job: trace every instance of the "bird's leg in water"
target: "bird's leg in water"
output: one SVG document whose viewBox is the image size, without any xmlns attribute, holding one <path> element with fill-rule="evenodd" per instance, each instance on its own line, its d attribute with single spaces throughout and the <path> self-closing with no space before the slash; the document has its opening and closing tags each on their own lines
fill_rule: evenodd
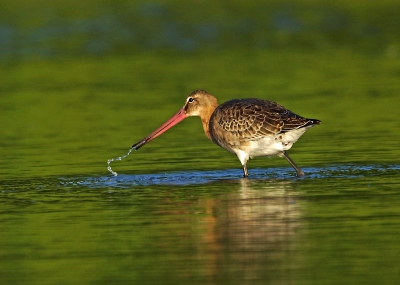
<svg viewBox="0 0 400 285">
<path fill-rule="evenodd" d="M 242 166 L 243 168 L 244 178 L 247 178 L 248 176 L 248 172 L 246 164 L 243 164 Z"/>
<path fill-rule="evenodd" d="M 305 175 L 303 171 L 299 168 L 289 156 L 286 152 L 285 150 L 283 153 L 283 154 L 287 160 L 295 170 L 297 174 L 297 177 L 303 177 Z"/>
</svg>

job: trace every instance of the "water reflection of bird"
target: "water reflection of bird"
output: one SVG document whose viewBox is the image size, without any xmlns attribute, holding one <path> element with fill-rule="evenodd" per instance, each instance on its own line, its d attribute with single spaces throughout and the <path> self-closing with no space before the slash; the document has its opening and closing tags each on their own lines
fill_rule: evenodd
<svg viewBox="0 0 400 285">
<path fill-rule="evenodd" d="M 292 146 L 307 129 L 315 125 L 320 124 L 320 120 L 304 118 L 294 113 L 282 106 L 274 102 L 260 99 L 239 99 L 231 100 L 219 105 L 216 98 L 203 90 L 196 90 L 188 96 L 184 105 L 175 115 L 148 136 L 131 147 L 136 150 L 163 133 L 184 119 L 190 116 L 200 116 L 206 136 L 213 142 L 225 149 L 237 155 L 242 165 L 243 169 L 244 177 L 248 176 L 247 166 L 246 165 L 249 158 L 261 156 L 284 156 L 296 171 L 298 177 L 304 176 L 304 172 L 298 167 L 288 155 L 286 151 L 290 149 Z"/>
<path fill-rule="evenodd" d="M 264 284 L 267 276 L 273 276 L 277 270 L 286 276 L 292 276 L 292 269 L 300 266 L 298 261 L 301 254 L 295 248 L 299 241 L 304 240 L 304 233 L 300 230 L 305 227 L 303 219 L 304 213 L 303 204 L 297 199 L 298 191 L 294 191 L 297 184 L 291 180 L 255 179 L 238 179 L 215 183 L 218 188 L 223 184 L 231 190 L 216 196 L 202 196 L 197 199 L 195 206 L 197 210 L 205 209 L 190 229 L 198 234 L 196 239 L 198 251 L 202 259 L 207 260 L 206 274 L 216 276 L 227 269 L 233 267 L 237 268 L 236 276 L 244 276 L 244 280 L 252 280 L 241 284 L 253 284 L 257 280 L 262 280 L 259 284 Z M 212 184 L 206 186 L 206 189 L 214 188 Z M 176 210 L 176 200 L 173 205 Z M 183 207 L 188 208 L 187 204 Z"/>
</svg>

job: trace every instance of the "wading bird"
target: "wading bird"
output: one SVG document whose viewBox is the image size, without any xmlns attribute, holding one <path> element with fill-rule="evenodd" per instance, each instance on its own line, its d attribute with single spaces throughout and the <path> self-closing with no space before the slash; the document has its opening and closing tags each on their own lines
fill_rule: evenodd
<svg viewBox="0 0 400 285">
<path fill-rule="evenodd" d="M 231 100 L 219 105 L 216 98 L 204 90 L 195 90 L 186 99 L 184 106 L 171 118 L 148 136 L 143 139 L 132 146 L 132 149 L 137 150 L 169 129 L 184 119 L 191 116 L 200 116 L 205 134 L 210 140 L 219 146 L 231 152 L 236 154 L 242 165 L 244 177 L 248 177 L 248 172 L 246 164 L 249 158 L 261 156 L 284 156 L 295 170 L 298 177 L 304 176 L 304 172 L 297 166 L 289 156 L 287 152 L 305 131 L 313 126 L 322 123 L 318 120 L 305 118 L 296 114 L 277 103 L 265 100 L 252 98 L 246 99 L 237 99 Z"/>
</svg>

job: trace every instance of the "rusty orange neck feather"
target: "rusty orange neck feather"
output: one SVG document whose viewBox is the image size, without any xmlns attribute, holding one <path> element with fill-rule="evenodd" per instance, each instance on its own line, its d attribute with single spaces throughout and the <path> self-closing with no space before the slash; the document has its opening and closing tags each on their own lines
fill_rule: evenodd
<svg viewBox="0 0 400 285">
<path fill-rule="evenodd" d="M 218 106 L 218 104 L 216 101 L 215 103 L 211 105 L 211 104 L 207 106 L 207 109 L 203 110 L 203 111 L 200 115 L 201 120 L 205 134 L 209 140 L 210 139 L 212 141 L 209 127 L 209 123 L 212 115 L 215 110 Z"/>
</svg>

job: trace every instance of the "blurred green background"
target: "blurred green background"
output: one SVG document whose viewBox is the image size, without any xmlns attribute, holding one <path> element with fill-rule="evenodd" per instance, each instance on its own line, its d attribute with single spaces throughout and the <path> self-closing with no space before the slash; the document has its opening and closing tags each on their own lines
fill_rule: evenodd
<svg viewBox="0 0 400 285">
<path fill-rule="evenodd" d="M 131 55 L 140 52 L 164 51 L 190 53 L 210 51 L 216 52 L 226 49 L 274 49 L 291 48 L 311 50 L 343 47 L 356 51 L 396 56 L 398 51 L 400 23 L 398 12 L 400 4 L 397 0 L 367 1 L 308 1 L 304 0 L 274 1 L 152 1 L 93 1 L 29 1 L 17 0 L 0 2 L 0 56 L 4 60 L 39 57 L 50 58 L 61 56 Z"/>
</svg>

